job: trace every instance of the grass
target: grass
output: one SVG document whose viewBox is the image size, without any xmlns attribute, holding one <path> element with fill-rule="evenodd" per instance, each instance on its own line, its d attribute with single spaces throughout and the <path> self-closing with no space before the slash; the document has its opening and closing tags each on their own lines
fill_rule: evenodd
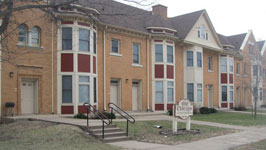
<svg viewBox="0 0 266 150">
<path fill-rule="evenodd" d="M 264 140 L 254 143 L 241 146 L 236 147 L 229 150 L 265 150 L 266 148 L 266 140 Z"/>
<path fill-rule="evenodd" d="M 194 115 L 192 118 L 192 120 L 197 120 L 201 121 L 214 122 L 225 124 L 243 126 L 266 126 L 266 115 L 257 115 L 257 118 L 255 118 L 250 114 L 239 113 L 227 112 L 219 112 L 217 113 L 205 115 L 201 114 Z"/>
<path fill-rule="evenodd" d="M 0 124 L 0 149 L 3 150 L 45 150 L 49 149 L 56 150 L 116 150 L 120 148 L 105 144 L 98 140 L 94 138 L 84 134 L 84 133 L 80 128 L 72 126 L 66 125 L 62 125 L 44 122 L 36 121 L 16 121 L 15 123 L 7 124 Z"/>
<path fill-rule="evenodd" d="M 192 135 L 182 135 L 176 136 L 178 135 L 172 135 L 166 136 L 159 133 L 161 130 L 168 129 L 172 129 L 172 122 L 170 121 L 138 121 L 134 124 L 129 124 L 129 133 L 131 137 L 135 140 L 145 142 L 174 145 L 179 144 L 186 143 L 199 140 L 217 136 L 219 136 L 236 132 L 236 130 L 226 129 L 222 128 L 205 126 L 197 125 L 192 125 L 191 128 L 194 129 L 200 129 L 201 133 L 200 134 Z M 124 130 L 126 130 L 126 122 L 114 122 L 116 125 Z M 185 128 L 185 124 L 183 123 L 178 123 L 178 128 Z M 156 125 L 161 125 L 163 129 L 158 129 L 153 126 Z"/>
<path fill-rule="evenodd" d="M 266 113 L 266 110 L 265 109 L 261 110 L 260 109 L 256 111 L 258 112 L 256 113 Z M 249 109 L 246 111 L 251 112 L 255 110 Z"/>
</svg>

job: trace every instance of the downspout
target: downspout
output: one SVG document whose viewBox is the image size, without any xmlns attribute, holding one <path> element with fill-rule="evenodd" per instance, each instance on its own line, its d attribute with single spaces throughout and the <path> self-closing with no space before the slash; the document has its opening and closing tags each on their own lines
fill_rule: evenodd
<svg viewBox="0 0 266 150">
<path fill-rule="evenodd" d="M 52 114 L 54 114 L 54 26 L 52 21 L 52 65 L 51 66 L 52 70 L 51 74 L 52 76 L 51 80 L 52 78 L 52 89 L 51 87 L 52 91 L 51 90 L 52 94 Z"/>
<path fill-rule="evenodd" d="M 2 81 L 1 83 L 2 79 L 1 81 L 2 77 L 1 79 L 2 75 L 1 77 L 2 73 L 2 47 L 0 42 L 0 121 L 1 123 L 1 119 L 2 115 L 1 117 L 2 113 L 2 103 L 1 105 L 2 101 L 2 97 L 1 93 L 2 89 Z M 0 38 L 1 40 L 1 36 L 0 34 Z M 0 24 L 2 24 L 1 22 Z"/>
<path fill-rule="evenodd" d="M 147 59 L 147 112 L 150 111 L 150 105 L 149 107 L 150 102 L 149 104 L 150 94 L 149 96 L 150 92 L 149 94 L 150 91 L 149 82 L 150 84 L 149 79 L 149 45 L 150 35 L 146 40 L 146 45 Z"/>
<path fill-rule="evenodd" d="M 105 31 L 108 27 L 107 25 L 103 31 L 103 56 L 104 54 L 103 58 L 104 68 L 103 67 L 104 71 L 104 111 L 106 111 L 106 54 L 105 49 L 106 47 L 105 42 L 106 38 L 105 35 Z"/>
</svg>

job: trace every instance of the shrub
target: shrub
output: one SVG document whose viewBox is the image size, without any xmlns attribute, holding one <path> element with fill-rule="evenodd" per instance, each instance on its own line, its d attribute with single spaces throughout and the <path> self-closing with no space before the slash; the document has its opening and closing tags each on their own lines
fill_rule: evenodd
<svg viewBox="0 0 266 150">
<path fill-rule="evenodd" d="M 209 108 L 209 112 L 212 113 L 217 113 L 218 111 L 214 108 Z"/>
<path fill-rule="evenodd" d="M 83 119 L 87 119 L 87 116 L 81 113 L 80 113 L 76 115 L 75 114 L 74 118 Z"/>
<path fill-rule="evenodd" d="M 261 107 L 266 108 L 266 103 L 265 105 L 261 105 Z"/>
<path fill-rule="evenodd" d="M 199 110 L 198 105 L 197 107 L 194 103 L 193 106 L 193 114 L 199 114 Z"/>
<path fill-rule="evenodd" d="M 239 106 L 234 108 L 235 111 L 246 111 L 247 109 L 245 106 L 241 105 Z"/>
<path fill-rule="evenodd" d="M 171 110 L 168 110 L 168 115 L 171 116 L 173 115 L 173 109 L 169 109 Z"/>
<path fill-rule="evenodd" d="M 209 108 L 205 107 L 201 107 L 199 110 L 201 114 L 209 114 L 210 113 Z"/>
<path fill-rule="evenodd" d="M 106 112 L 102 112 L 103 116 L 104 115 L 109 119 L 116 119 L 116 117 L 114 113 Z"/>
</svg>

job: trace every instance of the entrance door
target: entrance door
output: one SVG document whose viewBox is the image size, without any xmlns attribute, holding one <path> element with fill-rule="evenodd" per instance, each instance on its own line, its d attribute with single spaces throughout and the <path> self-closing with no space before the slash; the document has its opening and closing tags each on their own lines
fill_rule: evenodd
<svg viewBox="0 0 266 150">
<path fill-rule="evenodd" d="M 110 102 L 115 104 L 119 107 L 121 107 L 120 98 L 119 80 L 111 80 L 110 85 Z"/>
<path fill-rule="evenodd" d="M 208 98 L 209 108 L 213 108 L 213 85 L 207 85 L 209 86 L 208 91 Z"/>
<path fill-rule="evenodd" d="M 132 82 L 132 111 L 141 111 L 141 106 L 142 108 L 141 101 L 141 95 L 140 86 L 140 82 Z"/>
<path fill-rule="evenodd" d="M 32 114 L 36 113 L 36 103 L 37 105 L 35 98 L 35 82 L 31 81 L 24 81 L 22 82 L 21 95 L 21 113 L 24 114 Z"/>
</svg>

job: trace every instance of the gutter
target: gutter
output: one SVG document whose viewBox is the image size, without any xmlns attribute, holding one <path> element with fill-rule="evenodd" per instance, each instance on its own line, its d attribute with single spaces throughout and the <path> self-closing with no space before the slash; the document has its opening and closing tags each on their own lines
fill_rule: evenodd
<svg viewBox="0 0 266 150">
<path fill-rule="evenodd" d="M 54 26 L 52 21 L 52 61 L 51 66 L 52 70 L 51 75 L 52 77 L 51 78 L 52 82 L 52 86 L 51 90 L 53 91 L 51 91 L 52 95 L 52 114 L 54 114 Z"/>
<path fill-rule="evenodd" d="M 104 111 L 106 111 L 106 53 L 105 51 L 106 47 L 106 43 L 105 45 L 106 41 L 105 43 L 106 39 L 105 35 L 106 36 L 105 30 L 108 29 L 108 26 L 105 26 L 105 29 L 103 31 L 103 51 L 104 59 L 103 57 L 104 71 L 104 92 L 103 90 L 104 94 Z"/>
</svg>

